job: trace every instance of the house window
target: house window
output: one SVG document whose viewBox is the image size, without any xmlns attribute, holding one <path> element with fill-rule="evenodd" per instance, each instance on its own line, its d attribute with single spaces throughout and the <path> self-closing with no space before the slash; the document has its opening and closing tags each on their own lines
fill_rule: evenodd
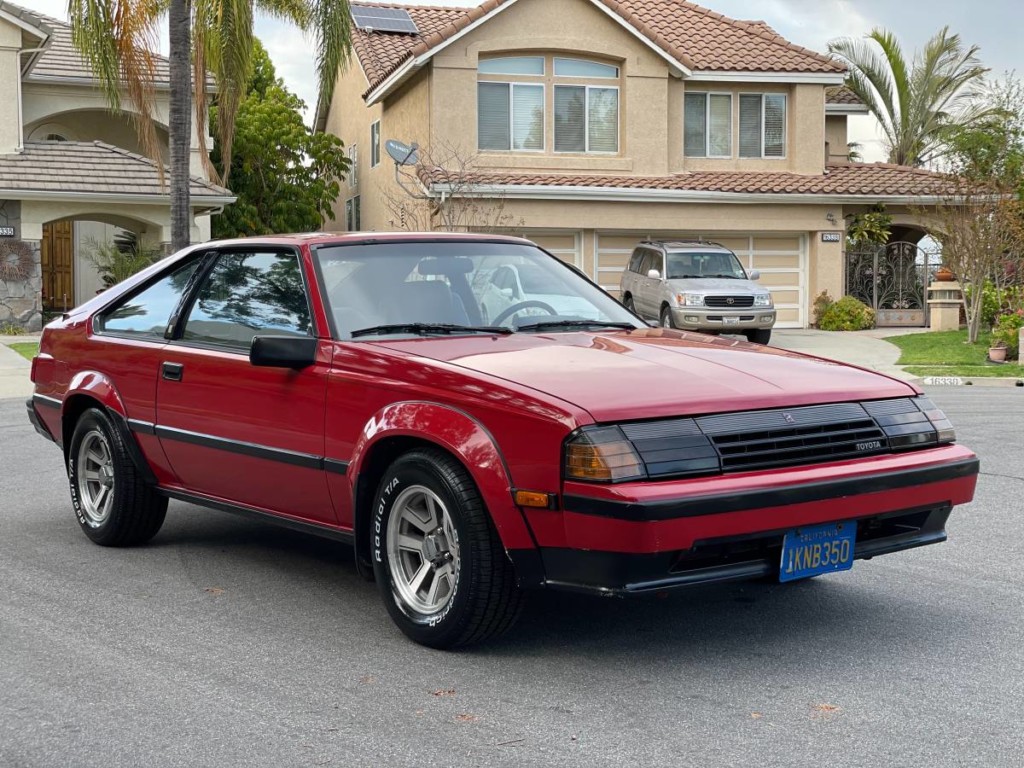
<svg viewBox="0 0 1024 768">
<path fill-rule="evenodd" d="M 360 196 L 356 196 L 346 201 L 346 225 L 347 231 L 356 232 L 361 230 Z"/>
<path fill-rule="evenodd" d="M 739 98 L 739 155 L 744 158 L 783 158 L 786 154 L 786 140 L 787 102 L 785 94 L 741 94 Z"/>
<path fill-rule="evenodd" d="M 379 165 L 381 157 L 380 124 L 380 120 L 371 123 L 370 136 L 371 160 L 371 168 Z"/>
<path fill-rule="evenodd" d="M 531 56 L 511 56 L 480 60 L 478 66 L 478 148 L 483 151 L 557 152 L 586 153 L 617 153 L 619 149 L 619 67 L 601 62 L 561 57 Z M 554 111 L 554 141 L 550 145 L 546 136 L 547 113 Z"/>
<path fill-rule="evenodd" d="M 355 189 L 358 187 L 358 149 L 357 145 L 352 145 L 348 151 L 348 155 L 350 163 L 349 174 L 349 184 L 350 188 Z"/>
<path fill-rule="evenodd" d="M 618 152 L 619 105 L 618 100 L 619 92 L 617 87 L 556 85 L 554 89 L 555 152 L 586 153 L 614 153 Z"/>
<path fill-rule="evenodd" d="M 515 83 L 479 82 L 478 87 L 478 132 L 479 150 L 544 151 L 544 85 Z"/>
<path fill-rule="evenodd" d="M 732 157 L 732 94 L 698 93 L 687 93 L 685 97 L 684 116 L 684 155 L 690 157 Z"/>
</svg>

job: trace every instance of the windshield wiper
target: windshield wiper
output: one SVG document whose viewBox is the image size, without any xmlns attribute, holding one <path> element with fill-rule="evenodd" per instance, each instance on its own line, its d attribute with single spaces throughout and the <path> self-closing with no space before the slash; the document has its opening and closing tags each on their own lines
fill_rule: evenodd
<svg viewBox="0 0 1024 768">
<path fill-rule="evenodd" d="M 533 331 L 545 329 L 570 328 L 608 328 L 636 330 L 637 326 L 632 323 L 624 322 L 579 319 L 577 320 L 550 320 L 521 325 L 517 327 L 517 331 Z"/>
<path fill-rule="evenodd" d="M 474 326 L 450 324 L 406 323 L 400 324 L 381 325 L 357 330 L 351 333 L 351 338 L 373 335 L 408 333 L 424 336 L 437 334 L 442 335 L 449 335 L 469 333 L 481 333 L 507 335 L 514 333 L 511 328 L 499 326 Z"/>
<path fill-rule="evenodd" d="M 703 276 L 709 278 L 734 279 L 744 279 L 734 274 L 710 274 Z"/>
</svg>

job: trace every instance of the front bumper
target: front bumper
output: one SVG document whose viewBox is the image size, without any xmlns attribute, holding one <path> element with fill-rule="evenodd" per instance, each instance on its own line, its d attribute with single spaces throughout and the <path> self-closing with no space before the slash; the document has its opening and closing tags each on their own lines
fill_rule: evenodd
<svg viewBox="0 0 1024 768">
<path fill-rule="evenodd" d="M 776 310 L 772 308 L 712 309 L 701 307 L 680 307 L 671 309 L 674 324 L 676 328 L 687 330 L 712 331 L 727 333 L 746 330 L 767 330 L 773 328 L 776 321 Z"/>
<path fill-rule="evenodd" d="M 611 594 L 628 594 L 657 591 L 699 583 L 761 577 L 776 573 L 784 533 L 802 526 L 847 521 L 859 522 L 855 558 L 866 558 L 946 540 L 945 523 L 953 506 L 972 500 L 980 462 L 970 450 L 954 444 L 906 453 L 759 472 L 749 472 L 692 479 L 600 485 L 572 482 L 564 483 L 561 510 L 524 510 L 540 550 L 531 550 L 535 562 L 522 583 Z"/>
</svg>

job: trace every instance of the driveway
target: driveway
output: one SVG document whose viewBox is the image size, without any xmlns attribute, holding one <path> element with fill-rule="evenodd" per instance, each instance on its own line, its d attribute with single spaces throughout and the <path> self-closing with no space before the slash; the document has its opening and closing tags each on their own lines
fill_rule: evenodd
<svg viewBox="0 0 1024 768">
<path fill-rule="evenodd" d="M 0 337 L 0 399 L 7 398 L 28 398 L 32 393 L 32 385 L 29 379 L 31 363 L 15 351 L 9 348 L 7 344 L 38 340 L 33 336 L 18 336 L 14 337 Z"/>
<path fill-rule="evenodd" d="M 830 332 L 811 329 L 774 329 L 771 346 L 840 361 L 878 371 L 899 378 L 916 381 L 917 377 L 905 372 L 896 363 L 901 355 L 901 349 L 886 341 L 884 337 L 912 333 L 921 333 L 925 329 L 877 329 L 859 332 Z"/>
</svg>

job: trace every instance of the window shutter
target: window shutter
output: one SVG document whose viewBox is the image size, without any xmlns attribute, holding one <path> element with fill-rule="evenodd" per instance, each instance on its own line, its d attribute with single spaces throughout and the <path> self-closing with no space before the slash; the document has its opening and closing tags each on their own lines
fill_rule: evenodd
<svg viewBox="0 0 1024 768">
<path fill-rule="evenodd" d="M 706 127 L 706 103 L 707 95 L 703 93 L 689 93 L 685 95 L 684 114 L 684 155 L 691 157 L 703 157 L 707 156 Z"/>
<path fill-rule="evenodd" d="M 762 157 L 762 147 L 761 143 L 762 133 L 761 109 L 762 105 L 762 97 L 758 95 L 740 94 L 740 121 L 739 126 L 740 156 L 748 158 L 753 157 L 758 158 Z"/>
<path fill-rule="evenodd" d="M 510 150 L 510 142 L 509 85 L 502 83 L 478 83 L 478 147 L 482 150 Z"/>
<path fill-rule="evenodd" d="M 782 94 L 767 94 L 763 97 L 765 102 L 764 115 L 764 156 L 769 157 L 785 157 L 786 121 L 786 96 Z"/>
<path fill-rule="evenodd" d="M 604 88 L 590 88 L 588 93 L 589 99 L 589 144 L 588 151 L 595 152 L 618 152 L 618 130 L 619 126 L 618 105 L 618 89 Z"/>
<path fill-rule="evenodd" d="M 513 149 L 543 151 L 544 147 L 544 87 L 537 85 L 525 85 L 517 84 L 513 86 Z"/>
<path fill-rule="evenodd" d="M 708 133 L 709 131 L 709 138 L 708 154 L 716 157 L 731 157 L 731 95 L 710 95 L 710 100 Z"/>
<path fill-rule="evenodd" d="M 554 95 L 555 123 L 555 151 L 562 152 L 586 152 L 586 126 L 585 109 L 586 89 L 582 87 L 556 86 Z"/>
</svg>

